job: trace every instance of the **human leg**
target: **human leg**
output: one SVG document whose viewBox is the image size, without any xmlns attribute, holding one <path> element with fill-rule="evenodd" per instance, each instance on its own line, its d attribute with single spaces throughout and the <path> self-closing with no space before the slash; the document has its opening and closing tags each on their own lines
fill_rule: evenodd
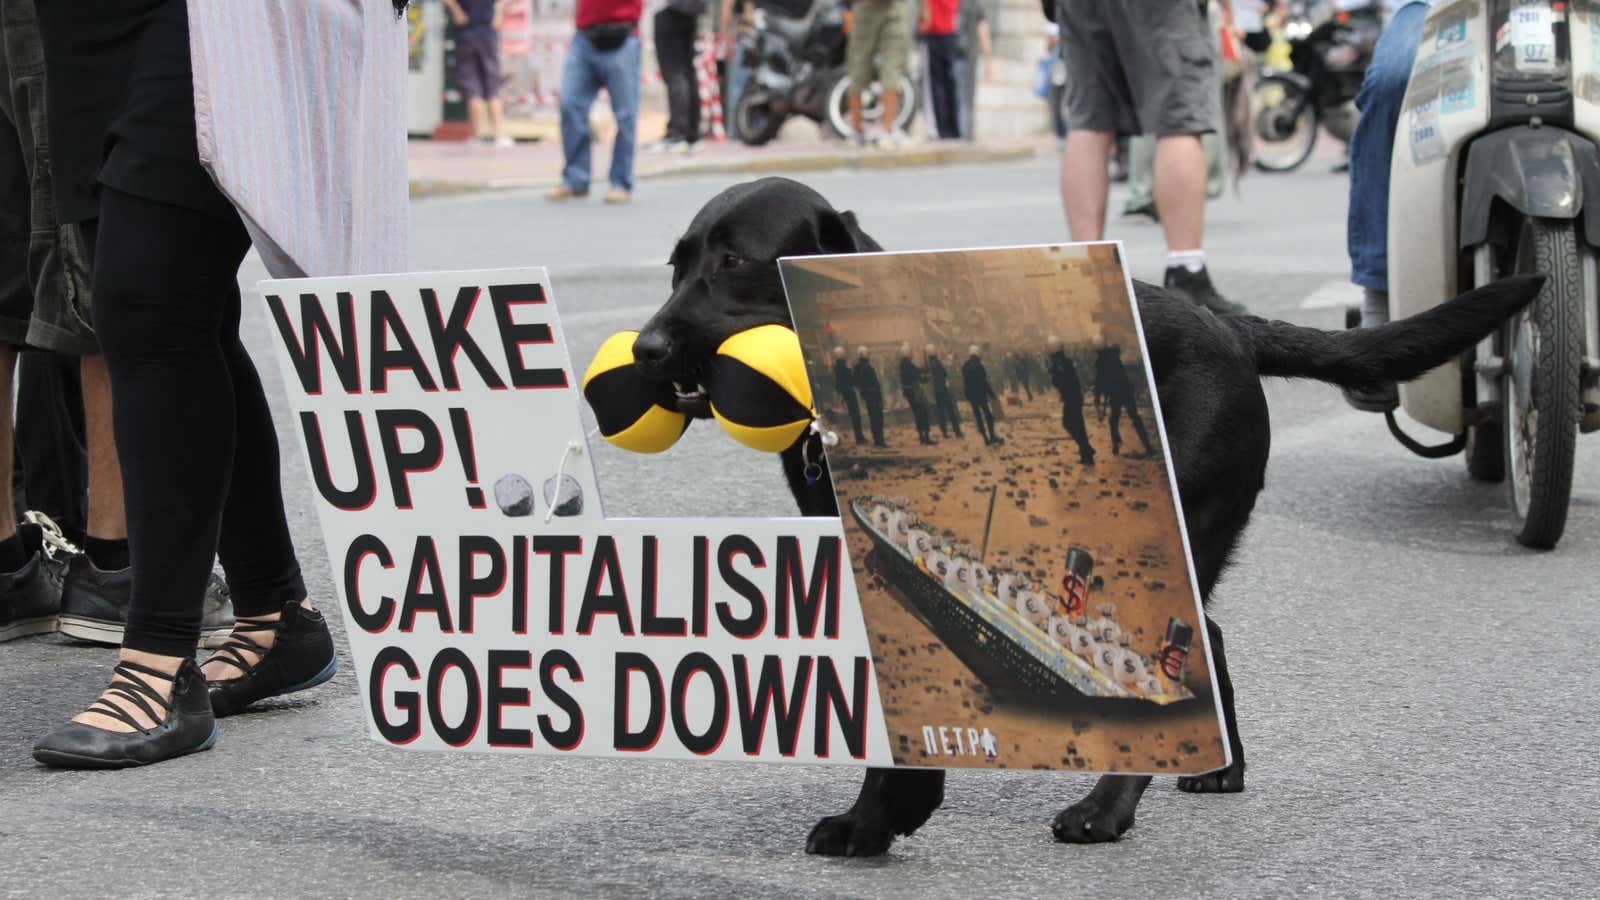
<svg viewBox="0 0 1600 900">
<path fill-rule="evenodd" d="M 39 511 L 58 524 L 66 537 L 75 544 L 82 544 L 88 527 L 84 422 L 78 356 L 31 349 L 18 354 L 16 381 L 16 455 L 21 471 L 22 508 Z"/>
<path fill-rule="evenodd" d="M 1385 292 L 1383 300 L 1363 315 L 1363 324 L 1379 324 L 1387 318 L 1386 294 L 1388 287 L 1387 246 L 1390 159 L 1398 129 L 1400 112 L 1427 9 L 1424 3 L 1412 2 L 1398 8 L 1379 38 L 1355 103 L 1361 114 L 1350 142 L 1350 186 L 1347 241 L 1354 283 L 1370 291 Z"/>
<path fill-rule="evenodd" d="M 1112 132 L 1074 128 L 1068 132 L 1061 164 L 1061 190 L 1070 236 L 1073 241 L 1097 241 L 1103 238 L 1109 185 L 1108 160 L 1114 136 Z"/>
<path fill-rule="evenodd" d="M 1127 195 L 1123 215 L 1148 214 L 1155 218 L 1154 182 L 1155 138 L 1148 135 L 1136 135 L 1128 141 L 1128 166 Z"/>
<path fill-rule="evenodd" d="M 639 73 L 641 48 L 638 36 L 630 36 L 621 47 L 603 56 L 598 62 L 605 87 L 608 93 L 617 127 L 610 165 L 609 180 L 612 188 L 632 193 L 633 187 L 633 164 L 636 145 L 636 132 L 639 103 Z"/>
<path fill-rule="evenodd" d="M 846 58 L 847 74 L 850 82 L 848 102 L 851 128 L 856 137 L 863 134 L 862 108 L 862 93 L 869 88 L 876 72 L 875 57 L 878 51 L 885 22 L 883 3 L 867 2 L 855 6 L 852 10 L 851 26 L 847 41 Z"/>
<path fill-rule="evenodd" d="M 928 55 L 928 76 L 930 96 L 934 117 L 934 132 L 936 137 L 943 139 L 960 137 L 959 110 L 959 92 L 957 79 L 956 36 L 952 35 L 927 35 L 926 40 Z"/>
<path fill-rule="evenodd" d="M 857 443 L 865 443 L 866 439 L 863 430 L 859 404 L 853 393 L 844 394 L 844 400 Z"/>
<path fill-rule="evenodd" d="M 1154 160 L 1154 198 L 1166 238 L 1169 251 L 1197 249 L 1202 246 L 1207 171 L 1204 149 L 1197 134 L 1170 134 L 1157 137 Z"/>
<path fill-rule="evenodd" d="M 560 105 L 560 125 L 564 162 L 562 177 L 564 186 L 573 193 L 583 195 L 589 191 L 591 176 L 591 139 L 588 116 L 601 85 L 592 60 L 595 53 L 584 34 L 579 32 L 572 39 L 563 69 Z"/>
<path fill-rule="evenodd" d="M 673 8 L 662 8 L 653 18 L 656 58 L 668 96 L 669 118 L 665 136 L 668 141 L 694 142 L 698 137 L 698 129 L 694 121 L 699 107 L 694 69 L 694 45 L 696 19 Z"/>
<path fill-rule="evenodd" d="M 82 356 L 79 363 L 85 444 L 87 459 L 87 535 L 95 539 L 126 541 L 128 534 L 121 470 L 114 435 L 110 377 L 103 354 Z M 96 561 L 104 568 L 122 568 L 126 565 L 125 548 L 123 558 Z"/>
</svg>

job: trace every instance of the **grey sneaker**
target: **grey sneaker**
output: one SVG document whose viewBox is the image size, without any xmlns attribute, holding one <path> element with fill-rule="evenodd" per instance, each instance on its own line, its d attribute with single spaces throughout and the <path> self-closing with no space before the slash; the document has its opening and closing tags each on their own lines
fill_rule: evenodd
<svg viewBox="0 0 1600 900">
<path fill-rule="evenodd" d="M 78 553 L 67 561 L 65 580 L 61 595 L 60 632 L 66 635 L 90 642 L 119 646 L 123 640 L 131 593 L 132 567 L 108 571 L 97 568 L 86 554 Z M 214 571 L 207 586 L 204 602 L 200 646 L 216 648 L 226 641 L 234 626 L 231 598 L 225 583 Z"/>
</svg>

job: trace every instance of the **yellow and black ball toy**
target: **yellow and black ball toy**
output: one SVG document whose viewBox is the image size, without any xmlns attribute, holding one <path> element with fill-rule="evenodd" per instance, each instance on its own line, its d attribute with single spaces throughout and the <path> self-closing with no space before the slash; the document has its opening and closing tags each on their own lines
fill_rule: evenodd
<svg viewBox="0 0 1600 900">
<path fill-rule="evenodd" d="M 634 365 L 633 346 L 639 332 L 625 331 L 610 336 L 599 348 L 583 379 L 582 391 L 596 417 L 601 435 L 612 445 L 637 453 L 661 453 L 676 443 L 687 428 L 690 420 L 687 416 L 671 408 L 671 386 L 648 381 Z"/>
<path fill-rule="evenodd" d="M 713 416 L 732 437 L 755 450 L 772 453 L 782 452 L 792 446 L 816 416 L 801 345 L 795 332 L 783 325 L 765 325 L 737 333 L 723 342 L 714 358 L 707 384 Z"/>
</svg>

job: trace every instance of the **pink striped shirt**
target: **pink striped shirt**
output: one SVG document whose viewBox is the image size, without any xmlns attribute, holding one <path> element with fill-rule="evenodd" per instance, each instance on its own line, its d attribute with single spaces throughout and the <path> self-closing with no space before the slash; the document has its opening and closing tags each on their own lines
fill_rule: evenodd
<svg viewBox="0 0 1600 900">
<path fill-rule="evenodd" d="M 222 191 L 238 209 L 269 272 L 275 277 L 320 276 L 401 272 L 407 270 L 408 220 L 405 114 L 406 30 L 389 0 L 188 0 L 199 157 Z"/>
</svg>

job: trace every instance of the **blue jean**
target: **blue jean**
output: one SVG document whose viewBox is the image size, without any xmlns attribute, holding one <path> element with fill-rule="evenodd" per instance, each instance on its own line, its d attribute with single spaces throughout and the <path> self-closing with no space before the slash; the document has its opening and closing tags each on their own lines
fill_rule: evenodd
<svg viewBox="0 0 1600 900">
<path fill-rule="evenodd" d="M 727 130 L 730 136 L 738 138 L 737 118 L 734 113 L 743 91 L 747 84 L 751 71 L 743 62 L 744 55 L 741 48 L 736 45 L 733 51 L 729 54 L 727 64 L 727 88 L 724 94 L 725 103 L 724 120 L 727 124 Z"/>
<path fill-rule="evenodd" d="M 585 194 L 590 188 L 591 146 L 589 111 L 602 87 L 608 92 L 617 128 L 609 175 L 611 187 L 632 192 L 639 94 L 641 45 L 637 35 L 632 35 L 615 50 L 603 52 L 596 49 L 581 31 L 573 37 L 564 66 L 560 99 L 561 134 L 564 156 L 563 181 L 568 189 Z"/>
<path fill-rule="evenodd" d="M 1361 115 L 1350 144 L 1350 189 L 1347 244 L 1352 270 L 1352 282 L 1364 288 L 1379 291 L 1388 290 L 1387 238 L 1391 156 L 1398 128 L 1401 108 L 1428 7 L 1425 2 L 1410 2 L 1398 8 L 1380 37 L 1356 102 Z"/>
</svg>

